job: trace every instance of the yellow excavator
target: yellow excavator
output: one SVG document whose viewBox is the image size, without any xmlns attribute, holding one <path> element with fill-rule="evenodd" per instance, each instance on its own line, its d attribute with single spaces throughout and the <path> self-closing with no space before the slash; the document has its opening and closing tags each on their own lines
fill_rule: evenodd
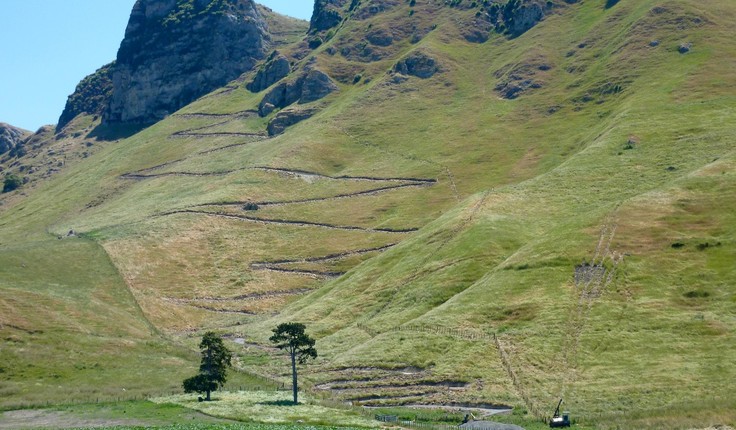
<svg viewBox="0 0 736 430">
<path fill-rule="evenodd" d="M 570 427 L 571 423 L 569 417 L 569 412 L 564 411 L 560 416 L 560 407 L 563 401 L 561 398 L 554 413 L 554 414 L 549 423 L 550 428 L 561 428 Z"/>
</svg>

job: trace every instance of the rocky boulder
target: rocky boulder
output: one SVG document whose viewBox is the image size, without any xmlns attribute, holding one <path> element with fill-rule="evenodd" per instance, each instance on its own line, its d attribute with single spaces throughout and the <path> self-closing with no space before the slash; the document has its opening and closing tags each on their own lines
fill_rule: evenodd
<svg viewBox="0 0 736 430">
<path fill-rule="evenodd" d="M 258 71 L 252 82 L 251 82 L 245 87 L 252 92 L 260 92 L 289 75 L 291 68 L 289 60 L 277 51 L 274 51 L 263 66 Z"/>
<path fill-rule="evenodd" d="M 112 82 L 112 71 L 114 64 L 113 62 L 102 67 L 90 75 L 84 78 L 77 86 L 73 94 L 68 97 L 65 107 L 58 121 L 56 128 L 57 133 L 61 131 L 65 126 L 80 114 L 101 115 L 110 102 L 113 87 Z"/>
<path fill-rule="evenodd" d="M 323 98 L 333 92 L 338 90 L 337 86 L 328 75 L 321 71 L 314 69 L 309 71 L 303 79 L 301 92 L 300 103 L 309 103 Z"/>
<path fill-rule="evenodd" d="M 513 35 L 520 35 L 533 27 L 544 18 L 545 14 L 546 3 L 538 1 L 518 1 L 516 7 L 512 8 L 506 7 L 504 14 L 504 21 L 508 32 Z M 515 3 L 511 1 L 509 4 Z"/>
<path fill-rule="evenodd" d="M 253 0 L 136 0 L 112 74 L 113 89 L 111 99 L 103 117 L 104 123 L 149 123 L 157 121 L 201 96 L 224 85 L 252 68 L 265 57 L 270 43 L 265 20 L 260 14 Z"/>
<path fill-rule="evenodd" d="M 302 104 L 309 103 L 323 98 L 333 92 L 337 91 L 338 87 L 328 75 L 321 71 L 313 69 L 300 76 L 295 80 L 287 82 L 281 82 L 266 94 L 259 105 L 259 115 L 266 116 L 273 112 L 276 108 L 283 108 L 298 102 Z"/>
<path fill-rule="evenodd" d="M 435 59 L 422 52 L 416 51 L 397 63 L 394 67 L 394 72 L 404 75 L 410 75 L 425 79 L 429 78 L 441 70 Z"/>
<path fill-rule="evenodd" d="M 311 117 L 317 112 L 317 108 L 311 107 L 313 108 L 288 108 L 281 111 L 273 117 L 266 128 L 270 137 L 281 134 L 285 131 L 287 127 L 291 126 Z"/>
<path fill-rule="evenodd" d="M 20 147 L 25 140 L 30 136 L 30 132 L 10 125 L 5 123 L 0 123 L 0 155 L 11 152 Z"/>
<path fill-rule="evenodd" d="M 278 108 L 283 108 L 296 102 L 301 96 L 301 90 L 302 80 L 298 78 L 296 81 L 282 82 L 277 85 L 266 94 L 259 105 L 259 114 L 262 118 L 268 115 Z"/>
</svg>

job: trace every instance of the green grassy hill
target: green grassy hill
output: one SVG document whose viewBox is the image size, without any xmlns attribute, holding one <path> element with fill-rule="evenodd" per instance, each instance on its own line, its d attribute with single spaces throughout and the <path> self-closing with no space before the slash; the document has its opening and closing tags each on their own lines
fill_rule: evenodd
<svg viewBox="0 0 736 430">
<path fill-rule="evenodd" d="M 493 33 L 484 44 L 467 41 L 478 29 L 479 4 L 453 7 L 437 1 L 375 2 L 357 7 L 340 26 L 322 35 L 324 43 L 304 56 L 307 41 L 279 48 L 300 62 L 323 71 L 337 81 L 340 90 L 315 103 L 319 112 L 274 138 L 265 135 L 267 121 L 255 112 L 266 91 L 254 95 L 240 84 L 215 92 L 128 139 L 108 144 L 22 196 L 13 195 L 0 213 L 0 333 L 8 341 L 1 351 L 4 369 L 2 406 L 133 387 L 142 392 L 176 386 L 197 359 L 180 346 L 193 345 L 199 330 L 214 328 L 248 342 L 236 350 L 242 369 L 283 378 L 287 371 L 263 345 L 276 322 L 303 321 L 317 337 L 321 358 L 305 379 L 332 397 L 367 404 L 498 404 L 515 406 L 535 416 L 549 415 L 560 396 L 577 418 L 605 428 L 608 423 L 626 423 L 633 427 L 687 428 L 735 422 L 731 380 L 736 379 L 736 289 L 736 152 L 736 90 L 735 5 L 728 1 L 652 0 L 590 1 L 552 8 L 538 25 L 515 38 Z M 398 74 L 396 63 L 418 51 L 438 64 L 437 73 L 426 79 Z M 83 355 L 58 360 L 65 349 L 78 349 Z"/>
</svg>

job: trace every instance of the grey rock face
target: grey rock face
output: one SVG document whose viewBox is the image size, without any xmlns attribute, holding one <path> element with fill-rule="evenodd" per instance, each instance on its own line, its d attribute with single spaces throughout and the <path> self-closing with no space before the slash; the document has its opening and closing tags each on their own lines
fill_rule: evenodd
<svg viewBox="0 0 736 430">
<path fill-rule="evenodd" d="M 280 80 L 286 77 L 290 72 L 291 67 L 288 59 L 277 51 L 274 51 L 271 55 L 266 63 L 258 71 L 252 82 L 247 85 L 247 89 L 253 92 L 259 92 L 269 87 Z"/>
<path fill-rule="evenodd" d="M 268 115 L 278 108 L 283 108 L 298 101 L 301 96 L 301 79 L 291 82 L 283 82 L 279 84 L 266 94 L 259 105 L 259 112 L 260 116 L 264 117 Z"/>
<path fill-rule="evenodd" d="M 293 81 L 280 83 L 265 95 L 259 106 L 259 115 L 266 116 L 273 112 L 276 108 L 283 108 L 297 102 L 304 104 L 312 102 L 323 98 L 333 92 L 338 90 L 337 86 L 327 74 L 318 70 L 314 69 L 302 75 L 297 79 Z"/>
<path fill-rule="evenodd" d="M 20 146 L 23 142 L 30 134 L 29 132 L 10 125 L 5 123 L 0 123 L 0 155 L 11 151 Z"/>
<path fill-rule="evenodd" d="M 533 27 L 545 17 L 544 5 L 536 2 L 529 2 L 514 10 L 511 19 L 507 22 L 510 33 L 517 35 L 522 34 Z"/>
<path fill-rule="evenodd" d="M 257 62 L 265 57 L 270 40 L 264 20 L 259 13 L 253 0 L 196 0 L 185 2 L 181 0 L 138 0 L 133 8 L 124 39 L 120 47 L 112 76 L 113 86 L 112 97 L 103 117 L 104 123 L 148 123 L 157 121 L 201 96 L 225 84 L 254 67 Z"/>
<path fill-rule="evenodd" d="M 327 30 L 336 26 L 343 20 L 343 8 L 346 4 L 348 0 L 315 0 L 313 14 L 311 19 L 309 32 L 314 33 Z"/>
<path fill-rule="evenodd" d="M 299 102 L 302 103 L 307 103 L 318 100 L 325 97 L 331 93 L 338 90 L 337 86 L 330 78 L 327 74 L 318 70 L 310 70 L 305 77 L 303 81 L 301 95 Z"/>
<path fill-rule="evenodd" d="M 291 126 L 311 117 L 317 112 L 317 108 L 288 108 L 278 113 L 268 124 L 267 129 L 269 136 L 275 136 L 283 133 L 287 127 Z"/>
<path fill-rule="evenodd" d="M 426 79 L 431 77 L 440 70 L 436 60 L 435 60 L 426 54 L 421 52 L 413 52 L 407 57 L 396 64 L 394 68 L 395 72 L 405 75 L 415 76 L 424 79 Z"/>
</svg>

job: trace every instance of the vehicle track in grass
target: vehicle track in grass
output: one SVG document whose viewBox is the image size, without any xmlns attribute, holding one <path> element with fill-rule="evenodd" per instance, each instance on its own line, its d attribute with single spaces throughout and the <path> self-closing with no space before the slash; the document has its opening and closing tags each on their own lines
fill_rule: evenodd
<svg viewBox="0 0 736 430">
<path fill-rule="evenodd" d="M 562 355 L 563 371 L 560 387 L 560 396 L 564 398 L 570 388 L 574 388 L 578 377 L 580 340 L 589 320 L 590 313 L 594 304 L 605 292 L 614 280 L 619 265 L 623 262 L 624 254 L 610 250 L 617 228 L 615 221 L 610 221 L 602 227 L 595 253 L 591 262 L 584 262 L 576 267 L 574 271 L 574 299 L 569 314 L 562 343 Z"/>
<path fill-rule="evenodd" d="M 322 278 L 330 278 L 339 277 L 346 272 L 330 271 L 324 271 L 300 269 L 291 269 L 285 266 L 297 264 L 318 263 L 330 262 L 374 252 L 383 252 L 397 245 L 394 243 L 379 247 L 348 251 L 328 255 L 320 257 L 309 257 L 298 259 L 254 262 L 250 264 L 251 269 L 256 270 L 261 270 L 295 274 L 306 276 Z"/>
</svg>

